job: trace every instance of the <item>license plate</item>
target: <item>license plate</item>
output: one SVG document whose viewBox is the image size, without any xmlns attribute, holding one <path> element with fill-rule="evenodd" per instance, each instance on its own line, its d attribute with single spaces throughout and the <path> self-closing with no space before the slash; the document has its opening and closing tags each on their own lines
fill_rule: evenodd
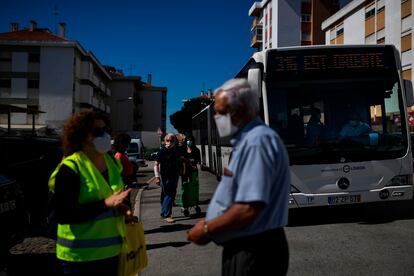
<svg viewBox="0 0 414 276">
<path fill-rule="evenodd" d="M 11 201 L 0 203 L 0 213 L 3 213 L 11 211 L 15 209 L 16 209 L 16 202 L 15 200 L 11 200 Z"/>
<path fill-rule="evenodd" d="M 361 202 L 361 195 L 345 195 L 341 196 L 332 196 L 328 197 L 328 201 L 329 205 L 346 204 L 353 203 L 357 203 Z"/>
</svg>

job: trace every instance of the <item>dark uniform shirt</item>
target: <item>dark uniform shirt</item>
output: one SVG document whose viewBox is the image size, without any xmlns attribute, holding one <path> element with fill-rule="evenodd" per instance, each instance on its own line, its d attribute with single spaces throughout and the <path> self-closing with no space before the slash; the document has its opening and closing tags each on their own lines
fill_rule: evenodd
<svg viewBox="0 0 414 276">
<path fill-rule="evenodd" d="M 161 148 L 156 158 L 156 161 L 160 163 L 160 174 L 162 175 L 171 176 L 178 175 L 181 168 L 181 159 L 182 153 L 180 149 L 176 147 L 175 147 L 168 149 L 164 147 L 162 148 Z"/>
</svg>

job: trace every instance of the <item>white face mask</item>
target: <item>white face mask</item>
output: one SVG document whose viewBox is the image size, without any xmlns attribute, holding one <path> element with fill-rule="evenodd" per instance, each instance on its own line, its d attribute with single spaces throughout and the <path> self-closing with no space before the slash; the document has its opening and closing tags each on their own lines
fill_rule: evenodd
<svg viewBox="0 0 414 276">
<path fill-rule="evenodd" d="M 222 115 L 218 114 L 214 115 L 214 118 L 217 126 L 218 132 L 220 137 L 226 137 L 232 135 L 238 131 L 238 127 L 233 125 L 231 121 L 231 116 L 228 112 L 226 115 Z"/>
<path fill-rule="evenodd" d="M 172 143 L 170 142 L 165 142 L 165 147 L 167 148 L 171 148 L 172 147 Z"/>
<path fill-rule="evenodd" d="M 102 154 L 103 154 L 107 152 L 111 149 L 111 136 L 107 133 L 105 132 L 102 136 L 96 137 L 93 140 L 93 144 L 95 148 L 96 151 Z"/>
</svg>

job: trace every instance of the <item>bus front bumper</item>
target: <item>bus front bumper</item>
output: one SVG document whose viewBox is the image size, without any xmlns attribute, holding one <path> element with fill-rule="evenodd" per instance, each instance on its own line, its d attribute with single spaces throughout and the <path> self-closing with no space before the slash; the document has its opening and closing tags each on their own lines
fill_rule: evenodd
<svg viewBox="0 0 414 276">
<path fill-rule="evenodd" d="M 291 193 L 289 199 L 289 208 L 311 207 L 318 206 L 326 206 L 350 204 L 377 202 L 403 200 L 411 200 L 413 197 L 413 186 L 409 185 L 405 186 L 391 186 L 380 189 L 368 190 L 370 191 L 351 192 L 331 193 L 317 194 Z"/>
</svg>

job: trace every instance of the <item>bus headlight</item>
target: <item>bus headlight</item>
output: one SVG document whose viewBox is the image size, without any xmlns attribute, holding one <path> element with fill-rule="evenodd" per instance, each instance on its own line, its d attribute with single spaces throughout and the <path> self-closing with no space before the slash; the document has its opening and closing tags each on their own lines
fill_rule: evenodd
<svg viewBox="0 0 414 276">
<path fill-rule="evenodd" d="M 386 186 L 398 186 L 413 185 L 413 175 L 409 174 L 411 175 L 401 175 L 393 177 L 390 181 Z"/>
<path fill-rule="evenodd" d="M 300 192 L 297 188 L 292 185 L 290 185 L 290 192 L 291 194 L 296 193 L 300 193 Z"/>
</svg>

